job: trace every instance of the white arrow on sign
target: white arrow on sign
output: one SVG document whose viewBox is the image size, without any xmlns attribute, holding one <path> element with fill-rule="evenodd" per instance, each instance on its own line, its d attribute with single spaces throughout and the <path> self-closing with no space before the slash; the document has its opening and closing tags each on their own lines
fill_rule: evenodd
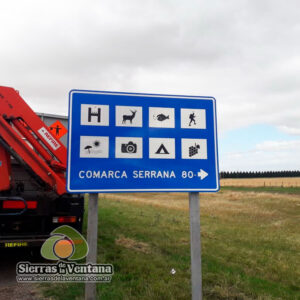
<svg viewBox="0 0 300 300">
<path fill-rule="evenodd" d="M 198 172 L 198 177 L 202 180 L 208 176 L 208 173 L 201 169 L 200 168 L 200 172 Z"/>
</svg>

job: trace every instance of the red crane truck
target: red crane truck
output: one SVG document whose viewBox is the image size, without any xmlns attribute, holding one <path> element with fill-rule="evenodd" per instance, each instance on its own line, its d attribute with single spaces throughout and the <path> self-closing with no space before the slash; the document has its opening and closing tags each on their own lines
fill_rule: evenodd
<svg viewBox="0 0 300 300">
<path fill-rule="evenodd" d="M 66 170 L 67 150 L 64 144 L 52 134 L 50 130 L 37 114 L 30 108 L 15 89 L 0 86 L 0 248 L 40 246 L 46 240 L 53 229 L 61 225 L 69 225 L 80 231 L 82 227 L 84 204 L 83 195 L 68 194 L 66 190 L 66 183 L 65 174 Z"/>
</svg>

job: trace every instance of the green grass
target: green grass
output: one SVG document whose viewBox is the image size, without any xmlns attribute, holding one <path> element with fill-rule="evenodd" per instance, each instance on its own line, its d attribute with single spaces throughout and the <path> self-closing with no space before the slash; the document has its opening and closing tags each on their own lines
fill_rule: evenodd
<svg viewBox="0 0 300 300">
<path fill-rule="evenodd" d="M 254 214 L 246 209 L 242 215 L 238 213 L 214 213 L 214 207 L 201 209 L 202 239 L 203 289 L 205 299 L 300 299 L 299 246 L 300 242 L 299 231 L 296 226 L 299 226 L 299 209 L 300 201 L 291 200 L 283 194 L 282 199 L 241 199 L 239 203 L 254 204 L 259 214 Z M 155 206 L 150 203 L 129 202 L 107 199 L 106 197 L 99 200 L 99 222 L 98 263 L 113 263 L 115 272 L 111 283 L 97 285 L 97 291 L 100 299 L 190 299 L 190 267 L 189 220 L 188 211 Z M 53 299 L 84 299 L 84 284 L 48 284 L 43 286 L 44 296 Z M 119 238 L 126 238 L 149 245 L 145 252 L 116 243 Z M 221 199 L 226 199 L 228 193 L 227 188 L 218 193 Z M 209 200 L 202 196 L 201 200 L 210 206 Z M 271 214 L 259 215 L 260 211 L 275 213 Z M 170 272 L 173 267 L 177 271 L 174 276 Z M 228 198 L 228 206 L 233 201 Z M 275 223 L 281 221 L 280 226 Z M 83 230 L 86 231 L 86 223 Z"/>
</svg>

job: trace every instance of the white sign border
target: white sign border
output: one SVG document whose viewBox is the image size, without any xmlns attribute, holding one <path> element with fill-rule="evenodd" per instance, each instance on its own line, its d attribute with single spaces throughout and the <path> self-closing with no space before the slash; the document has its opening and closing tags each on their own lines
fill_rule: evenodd
<svg viewBox="0 0 300 300">
<path fill-rule="evenodd" d="M 218 169 L 219 171 L 218 151 L 217 130 L 216 107 L 216 100 L 214 97 L 196 96 L 187 96 L 162 94 L 150 94 L 134 93 L 118 92 L 98 91 L 80 90 L 74 89 L 69 92 L 69 108 L 68 137 L 68 148 L 67 171 L 67 191 L 70 193 L 105 193 L 138 192 L 200 192 L 216 192 L 220 190 L 219 181 L 219 176 Z M 216 181 L 217 185 L 215 189 L 108 189 L 76 190 L 70 188 L 70 182 L 71 166 L 70 162 L 71 152 L 72 118 L 73 94 L 98 94 L 107 95 L 126 96 L 160 98 L 170 98 L 184 99 L 201 100 L 205 100 L 212 101 L 213 105 L 214 129 L 214 135 L 215 139 L 214 141 L 215 151 L 216 173 Z"/>
</svg>

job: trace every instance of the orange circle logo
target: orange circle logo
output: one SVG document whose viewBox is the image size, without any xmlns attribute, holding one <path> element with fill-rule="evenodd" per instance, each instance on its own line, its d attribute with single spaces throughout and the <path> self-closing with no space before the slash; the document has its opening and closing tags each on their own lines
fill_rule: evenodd
<svg viewBox="0 0 300 300">
<path fill-rule="evenodd" d="M 61 259 L 65 259 L 69 257 L 73 254 L 74 250 L 73 242 L 68 239 L 60 239 L 62 240 L 58 240 L 54 245 L 53 250 L 55 255 Z"/>
</svg>

